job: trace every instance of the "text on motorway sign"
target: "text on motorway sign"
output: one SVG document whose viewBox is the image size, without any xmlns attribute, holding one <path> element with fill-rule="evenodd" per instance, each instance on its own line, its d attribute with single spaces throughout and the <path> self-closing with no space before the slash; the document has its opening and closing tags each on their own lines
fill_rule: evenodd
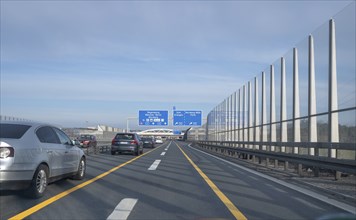
<svg viewBox="0 0 356 220">
<path fill-rule="evenodd" d="M 173 125 L 176 126 L 201 126 L 202 124 L 202 111 L 173 111 Z"/>
<path fill-rule="evenodd" d="M 154 126 L 167 126 L 168 124 L 168 111 L 152 110 L 140 110 L 139 113 L 139 125 Z"/>
</svg>

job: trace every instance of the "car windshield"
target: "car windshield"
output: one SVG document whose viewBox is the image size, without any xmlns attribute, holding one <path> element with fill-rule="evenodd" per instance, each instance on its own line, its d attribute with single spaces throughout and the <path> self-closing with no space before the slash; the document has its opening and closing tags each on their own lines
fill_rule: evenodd
<svg viewBox="0 0 356 220">
<path fill-rule="evenodd" d="M 132 134 L 117 134 L 115 138 L 116 139 L 133 140 L 134 140 L 134 135 Z"/>
<path fill-rule="evenodd" d="M 31 126 L 27 125 L 11 124 L 0 124 L 0 138 L 1 138 L 20 139 L 26 132 Z"/>
</svg>

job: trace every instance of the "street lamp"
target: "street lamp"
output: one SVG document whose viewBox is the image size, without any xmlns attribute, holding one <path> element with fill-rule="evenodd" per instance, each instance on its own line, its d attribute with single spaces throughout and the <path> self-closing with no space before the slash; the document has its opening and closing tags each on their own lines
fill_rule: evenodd
<svg viewBox="0 0 356 220">
<path fill-rule="evenodd" d="M 129 120 L 136 119 L 138 118 L 136 117 L 128 117 L 127 119 L 126 128 L 126 132 L 127 132 L 131 131 L 129 129 Z"/>
</svg>

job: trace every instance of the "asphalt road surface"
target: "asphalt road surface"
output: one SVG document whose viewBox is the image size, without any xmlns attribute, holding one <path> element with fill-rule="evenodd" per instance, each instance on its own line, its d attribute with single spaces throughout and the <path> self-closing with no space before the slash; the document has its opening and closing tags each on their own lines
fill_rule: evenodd
<svg viewBox="0 0 356 220">
<path fill-rule="evenodd" d="M 130 155 L 111 155 L 110 152 L 87 156 L 87 174 L 85 180 L 77 181 L 68 179 L 59 181 L 49 185 L 45 196 L 40 199 L 29 199 L 23 196 L 21 191 L 2 191 L 0 199 L 1 219 L 94 219 L 317 219 L 328 214 L 347 213 L 342 205 L 311 193 L 266 177 L 255 172 L 212 156 L 192 148 L 185 142 L 167 141 L 153 149 L 145 149 L 145 153 L 138 157 Z"/>
</svg>

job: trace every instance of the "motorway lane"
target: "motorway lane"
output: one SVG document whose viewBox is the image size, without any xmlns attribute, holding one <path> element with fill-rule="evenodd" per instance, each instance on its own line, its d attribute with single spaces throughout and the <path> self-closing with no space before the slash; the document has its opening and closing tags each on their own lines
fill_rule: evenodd
<svg viewBox="0 0 356 220">
<path fill-rule="evenodd" d="M 200 168 L 219 188 L 240 210 L 248 219 L 317 219 L 328 214 L 347 213 L 343 210 L 301 193 L 254 174 L 246 171 L 221 160 L 211 157 L 184 144 L 180 144 L 184 150 L 188 155 Z"/>
<path fill-rule="evenodd" d="M 143 191 L 138 197 L 139 201 L 128 218 L 131 219 L 196 219 L 217 218 L 233 219 L 232 215 L 203 180 L 192 167 L 177 147 L 174 142 L 170 144 L 166 154 L 161 157 L 162 150 L 156 151 L 148 155 L 148 159 L 153 163 L 157 158 L 162 160 L 156 170 L 147 172 L 147 168 L 136 178 L 138 182 L 142 183 Z"/>
<path fill-rule="evenodd" d="M 112 156 L 109 151 L 105 153 L 96 155 L 91 155 L 87 156 L 87 165 L 86 178 L 80 181 L 68 179 L 58 181 L 49 185 L 46 193 L 42 198 L 38 199 L 29 199 L 23 196 L 23 191 L 1 191 L 0 200 L 0 219 L 7 219 L 42 202 L 55 196 L 62 192 L 72 188 L 109 170 L 136 157 L 129 155 L 118 155 Z M 57 213 L 53 212 L 53 216 L 56 216 L 56 218 L 62 218 L 62 214 L 66 213 Z M 82 200 L 86 200 L 86 197 L 77 199 L 81 203 Z M 85 211 L 89 207 L 93 206 L 93 204 L 92 204 L 84 209 Z M 146 153 L 149 149 L 144 149 Z M 51 213 L 48 217 L 52 216 Z M 67 203 L 71 205 L 71 202 Z M 54 207 L 54 204 L 50 205 Z M 73 219 L 71 217 L 67 219 Z M 74 194 L 68 195 L 73 196 Z"/>
<path fill-rule="evenodd" d="M 188 219 L 211 218 L 225 218 L 230 219 L 233 217 L 230 213 L 193 169 L 176 146 L 167 142 L 146 155 L 102 178 L 60 199 L 32 214 L 25 218 L 30 219 L 106 219 L 111 213 L 119 202 L 126 198 L 134 198 L 139 199 L 128 219 Z M 103 154 L 88 157 L 87 180 L 110 169 L 119 164 L 133 158 L 131 155 L 116 155 Z M 1 213 L 1 219 L 6 219 L 36 204 L 37 200 L 32 200 L 26 203 L 27 199 L 13 195 L 1 196 L 1 209 L 6 211 Z M 75 181 L 69 180 L 63 180 L 51 185 L 45 198 L 38 200 L 38 202 L 43 201 L 50 197 L 73 186 L 79 184 Z M 156 170 L 147 170 L 157 158 L 162 160 Z M 167 154 L 161 155 L 163 151 Z"/>
<path fill-rule="evenodd" d="M 27 219 L 106 219 L 124 198 L 133 198 L 138 200 L 127 219 L 195 219 L 218 218 L 233 219 L 235 218 L 184 156 L 176 144 L 180 145 L 184 151 L 193 161 L 220 189 L 248 219 L 315 219 L 327 213 L 337 213 L 342 211 L 334 207 L 277 184 L 194 150 L 189 147 L 183 142 L 165 142 L 164 144 L 147 154 L 106 176 L 60 199 L 27 217 Z M 80 183 L 84 182 L 117 166 L 134 158 L 130 155 L 119 155 L 101 154 L 88 157 L 87 176 L 84 181 L 63 180 L 50 185 L 49 190 L 44 198 L 37 200 L 31 200 L 21 197 L 20 193 L 7 192 L 0 197 L 1 219 L 6 219 Z M 147 170 L 157 160 L 161 160 L 156 170 Z"/>
</svg>

